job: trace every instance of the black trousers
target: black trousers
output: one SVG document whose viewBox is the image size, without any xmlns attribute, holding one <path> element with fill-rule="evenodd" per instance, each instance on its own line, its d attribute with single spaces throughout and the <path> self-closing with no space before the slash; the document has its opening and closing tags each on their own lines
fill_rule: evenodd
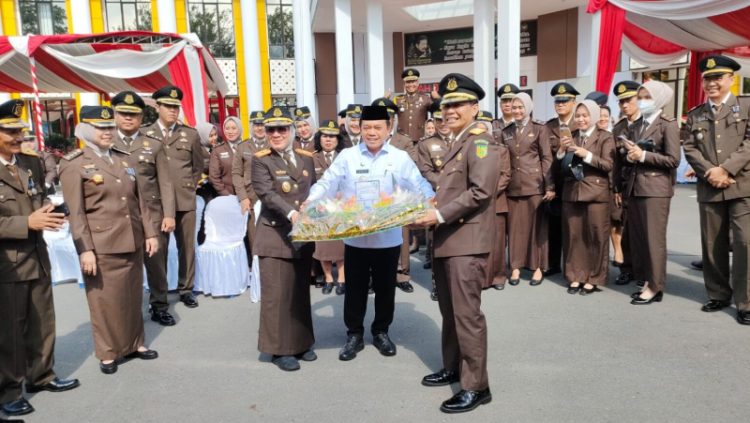
<svg viewBox="0 0 750 423">
<path fill-rule="evenodd" d="M 400 252 L 400 246 L 379 249 L 373 248 L 359 248 L 345 245 L 344 259 L 345 265 L 346 290 L 344 304 L 344 318 L 348 335 L 364 335 L 364 319 L 366 312 L 370 277 L 372 277 L 372 286 L 375 293 L 375 315 L 371 328 L 371 334 L 387 333 L 394 316 L 395 290 L 396 275 Z"/>
</svg>

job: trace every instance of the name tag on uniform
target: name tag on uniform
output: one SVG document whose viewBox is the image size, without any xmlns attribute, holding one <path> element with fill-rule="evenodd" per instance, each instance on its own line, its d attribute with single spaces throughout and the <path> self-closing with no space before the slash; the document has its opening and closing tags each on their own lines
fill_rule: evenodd
<svg viewBox="0 0 750 423">
<path fill-rule="evenodd" d="M 356 172 L 356 174 L 367 174 L 369 173 L 369 169 L 357 169 Z"/>
<path fill-rule="evenodd" d="M 250 158 L 253 156 L 253 153 L 249 152 L 244 152 L 242 153 L 243 157 Z"/>
<path fill-rule="evenodd" d="M 229 153 L 227 152 L 221 152 L 219 155 L 219 157 L 223 159 L 225 158 L 229 158 Z"/>
<path fill-rule="evenodd" d="M 153 151 L 150 149 L 143 149 L 142 152 L 144 154 L 153 155 Z"/>
</svg>

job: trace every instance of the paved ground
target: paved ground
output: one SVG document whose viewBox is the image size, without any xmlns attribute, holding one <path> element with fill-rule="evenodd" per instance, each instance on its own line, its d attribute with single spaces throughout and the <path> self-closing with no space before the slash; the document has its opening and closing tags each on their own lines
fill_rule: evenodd
<svg viewBox="0 0 750 423">
<path fill-rule="evenodd" d="M 735 309 L 711 314 L 698 311 L 705 297 L 700 273 L 687 267 L 700 252 L 697 210 L 692 187 L 679 187 L 673 203 L 669 229 L 669 282 L 664 303 L 643 307 L 630 306 L 628 296 L 635 286 L 612 286 L 591 297 L 567 296 L 559 276 L 532 288 L 526 274 L 521 285 L 501 291 L 486 291 L 482 304 L 489 323 L 489 373 L 494 402 L 466 415 L 448 416 L 438 412 L 439 403 L 451 395 L 450 387 L 426 388 L 419 383 L 422 376 L 440 367 L 440 317 L 436 302 L 429 301 L 429 274 L 421 269 L 421 253 L 412 257 L 417 285 L 414 294 L 397 293 L 396 319 L 390 334 L 399 347 L 397 357 L 380 357 L 366 336 L 367 347 L 354 361 L 343 363 L 336 356 L 345 339 L 342 315 L 343 298 L 312 293 L 318 360 L 293 373 L 283 373 L 256 352 L 259 305 L 250 303 L 248 295 L 231 299 L 200 298 L 200 307 L 190 311 L 180 304 L 172 306 L 179 325 L 164 329 L 148 320 L 146 330 L 148 343 L 161 354 L 157 361 L 130 361 L 111 377 L 100 373 L 93 353 L 85 293 L 72 284 L 54 287 L 57 316 L 57 373 L 81 379 L 81 388 L 62 394 L 41 393 L 29 397 L 37 411 L 26 418 L 27 422 L 355 422 L 409 421 L 536 422 L 626 422 L 745 421 L 750 410 L 748 353 L 750 345 L 750 329 L 734 322 Z"/>
</svg>

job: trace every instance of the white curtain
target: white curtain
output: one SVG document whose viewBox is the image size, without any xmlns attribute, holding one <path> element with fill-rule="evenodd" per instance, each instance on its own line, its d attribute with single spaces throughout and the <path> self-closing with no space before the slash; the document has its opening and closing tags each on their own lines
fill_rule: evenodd
<svg viewBox="0 0 750 423">
<path fill-rule="evenodd" d="M 645 66 L 655 68 L 659 68 L 666 67 L 680 60 L 689 51 L 685 50 L 676 53 L 664 55 L 650 53 L 641 49 L 625 36 L 622 38 L 622 48 L 632 59 Z"/>
<path fill-rule="evenodd" d="M 626 11 L 651 17 L 662 19 L 676 20 L 697 19 L 709 17 L 731 12 L 741 9 L 748 6 L 748 0 L 674 0 L 658 1 L 626 0 L 609 0 L 609 2 Z"/>
</svg>

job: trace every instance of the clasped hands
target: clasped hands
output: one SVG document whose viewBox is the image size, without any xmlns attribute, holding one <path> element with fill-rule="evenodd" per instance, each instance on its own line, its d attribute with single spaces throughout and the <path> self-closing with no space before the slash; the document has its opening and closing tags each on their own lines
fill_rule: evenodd
<svg viewBox="0 0 750 423">
<path fill-rule="evenodd" d="M 589 151 L 582 147 L 577 146 L 573 144 L 572 138 L 568 137 L 562 137 L 560 140 L 560 150 L 567 152 L 571 152 L 582 159 L 583 159 L 588 155 Z"/>
<path fill-rule="evenodd" d="M 709 184 L 718 189 L 724 189 L 737 182 L 729 175 L 726 169 L 720 166 L 716 166 L 709 169 L 705 172 L 704 177 Z"/>
</svg>

